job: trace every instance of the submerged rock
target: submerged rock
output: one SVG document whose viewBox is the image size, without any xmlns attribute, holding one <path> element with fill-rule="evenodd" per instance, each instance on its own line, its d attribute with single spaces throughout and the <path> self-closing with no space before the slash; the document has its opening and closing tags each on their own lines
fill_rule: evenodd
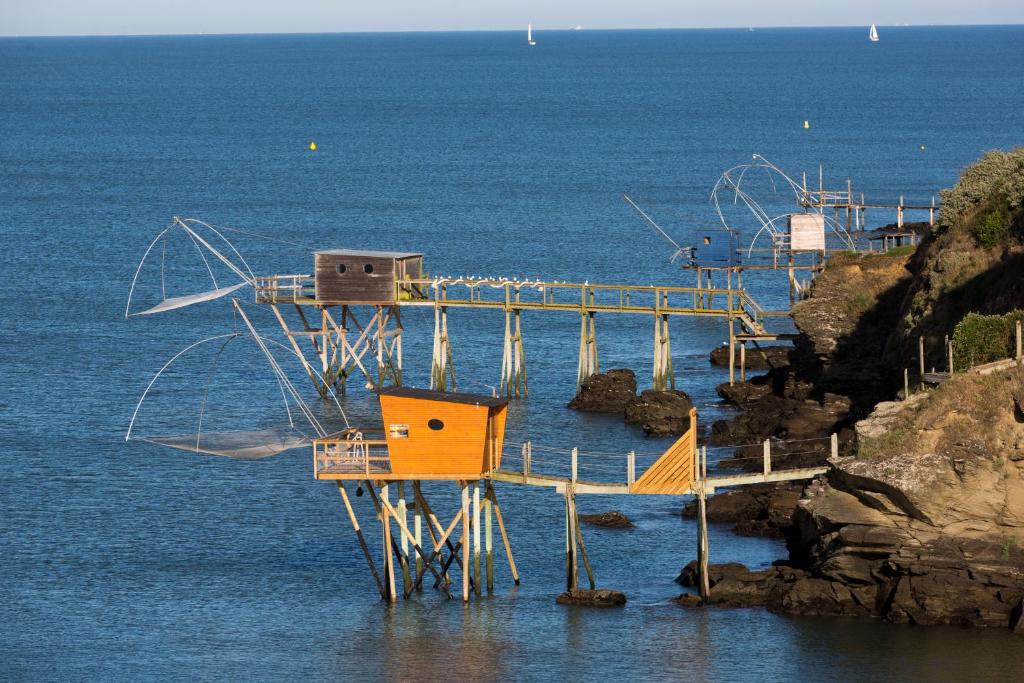
<svg viewBox="0 0 1024 683">
<path fill-rule="evenodd" d="M 605 373 L 599 373 L 591 376 L 583 382 L 576 396 L 569 402 L 568 407 L 573 409 L 589 412 L 616 413 L 622 412 L 629 403 L 636 400 L 637 384 L 635 374 L 631 369 L 612 369 Z"/>
<path fill-rule="evenodd" d="M 634 398 L 625 408 L 625 419 L 627 423 L 639 424 L 647 434 L 658 436 L 681 435 L 689 429 L 689 412 L 693 405 L 692 400 L 685 392 L 674 390 L 659 391 L 653 390 L 644 390 L 638 398 Z"/>
<path fill-rule="evenodd" d="M 634 525 L 626 515 L 619 511 L 608 512 L 595 514 L 579 514 L 580 521 L 586 523 L 596 526 L 608 528 L 617 528 L 621 529 L 628 528 L 634 528 Z"/>
<path fill-rule="evenodd" d="M 625 605 L 627 601 L 626 595 L 622 592 L 606 589 L 575 589 L 561 594 L 555 599 L 557 604 L 577 606 L 606 607 L 617 607 Z"/>
</svg>

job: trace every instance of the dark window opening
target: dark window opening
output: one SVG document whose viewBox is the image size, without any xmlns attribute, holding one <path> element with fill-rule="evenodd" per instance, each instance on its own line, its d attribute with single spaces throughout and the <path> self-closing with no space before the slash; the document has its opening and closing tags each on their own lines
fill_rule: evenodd
<svg viewBox="0 0 1024 683">
<path fill-rule="evenodd" d="M 347 268 L 345 264 L 337 264 L 336 269 L 337 273 L 339 274 L 343 274 L 346 272 Z"/>
<path fill-rule="evenodd" d="M 435 418 L 428 421 L 428 426 L 431 430 L 438 431 L 442 430 L 444 427 L 444 423 L 440 420 Z"/>
<path fill-rule="evenodd" d="M 368 274 L 372 273 L 374 269 L 372 264 L 366 264 L 364 267 L 364 272 Z"/>
</svg>

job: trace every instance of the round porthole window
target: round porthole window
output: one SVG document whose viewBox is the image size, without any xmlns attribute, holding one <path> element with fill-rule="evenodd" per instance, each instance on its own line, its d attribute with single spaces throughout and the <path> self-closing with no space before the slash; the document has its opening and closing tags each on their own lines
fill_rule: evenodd
<svg viewBox="0 0 1024 683">
<path fill-rule="evenodd" d="M 444 427 L 444 423 L 440 420 L 435 418 L 428 421 L 428 426 L 431 430 L 438 431 L 442 430 Z"/>
<path fill-rule="evenodd" d="M 366 264 L 364 267 L 364 272 L 368 274 L 373 273 L 374 269 L 372 264 Z"/>
<path fill-rule="evenodd" d="M 345 264 L 337 264 L 336 269 L 337 273 L 339 274 L 343 274 L 346 272 L 347 268 Z"/>
</svg>

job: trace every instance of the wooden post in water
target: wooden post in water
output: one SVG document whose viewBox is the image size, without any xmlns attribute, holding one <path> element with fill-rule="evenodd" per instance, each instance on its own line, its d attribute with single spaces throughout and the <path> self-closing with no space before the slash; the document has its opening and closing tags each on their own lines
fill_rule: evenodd
<svg viewBox="0 0 1024 683">
<path fill-rule="evenodd" d="M 577 481 L 578 469 L 578 450 L 575 446 L 571 452 L 571 479 L 574 484 Z"/>
<path fill-rule="evenodd" d="M 746 382 L 746 340 L 740 342 L 740 382 Z"/>
<path fill-rule="evenodd" d="M 475 594 L 479 596 L 481 593 L 481 554 L 480 550 L 481 540 L 480 488 L 478 480 L 473 487 L 473 520 L 472 524 L 473 538 L 473 581 Z"/>
<path fill-rule="evenodd" d="M 506 531 L 502 514 L 492 484 L 488 481 L 486 485 L 486 495 L 491 501 L 493 505 L 495 516 L 503 542 L 512 577 L 516 586 L 518 586 L 520 582 L 509 539 Z"/>
<path fill-rule="evenodd" d="M 386 591 L 384 585 L 381 580 L 369 549 L 350 501 L 343 481 L 337 480 L 337 486 L 340 494 L 363 553 L 382 598 L 386 598 Z"/>
<path fill-rule="evenodd" d="M 395 580 L 394 561 L 392 551 L 392 540 L 390 530 L 390 519 L 388 510 L 385 506 L 381 511 L 381 515 L 383 536 L 383 551 L 385 567 L 385 588 L 387 595 L 387 599 L 394 603 L 397 599 L 395 587 Z M 388 486 L 386 483 L 381 489 L 381 499 L 388 502 Z"/>
<path fill-rule="evenodd" d="M 485 490 L 485 495 L 483 503 L 484 507 L 485 552 L 487 592 L 493 592 L 494 583 L 493 562 L 493 546 L 492 527 L 493 505 L 491 499 L 487 496 Z"/>
<path fill-rule="evenodd" d="M 404 592 L 408 593 L 410 589 L 412 581 L 410 570 L 408 540 L 404 534 L 399 534 L 400 538 L 401 558 L 400 559 L 403 576 L 403 584 Z M 407 504 L 405 498 L 405 482 L 400 480 L 397 484 L 397 493 L 398 497 L 397 508 L 398 518 L 403 526 L 407 526 L 408 522 L 407 509 Z"/>
<path fill-rule="evenodd" d="M 635 451 L 630 451 L 627 455 L 627 491 L 631 491 L 632 487 L 635 482 Z"/>
<path fill-rule="evenodd" d="M 461 482 L 462 532 L 461 536 L 462 554 L 462 585 L 463 601 L 468 603 L 470 596 L 470 557 L 469 553 L 470 547 L 469 529 L 470 523 L 470 503 L 469 486 L 468 482 Z"/>
<path fill-rule="evenodd" d="M 575 591 L 578 587 L 578 566 L 576 554 L 575 526 L 574 515 L 574 499 L 571 483 L 567 483 L 564 490 L 565 502 L 566 546 L 566 591 Z"/>
<path fill-rule="evenodd" d="M 931 207 L 929 210 L 929 225 L 934 227 L 935 209 L 935 199 L 934 194 L 931 199 Z"/>
<path fill-rule="evenodd" d="M 733 314 L 733 296 L 731 290 L 727 295 L 727 302 L 729 313 L 728 317 L 729 337 L 729 383 L 731 387 L 735 382 L 735 325 Z"/>
<path fill-rule="evenodd" d="M 414 533 L 415 543 L 421 548 L 423 547 L 422 538 L 422 517 L 421 506 L 416 502 L 414 497 L 413 507 L 414 521 Z M 423 559 L 418 553 L 415 560 L 415 572 L 417 576 L 423 572 Z M 419 482 L 415 481 L 412 486 L 417 486 Z"/>
<path fill-rule="evenodd" d="M 699 593 L 702 601 L 707 602 L 710 596 L 710 590 L 708 572 L 708 554 L 706 502 L 704 483 L 702 480 L 697 488 L 698 504 L 698 559 Z"/>
<path fill-rule="evenodd" d="M 767 477 L 771 472 L 771 447 L 769 438 L 763 441 L 763 474 Z"/>
<path fill-rule="evenodd" d="M 904 198 L 901 193 L 897 212 L 897 226 L 902 228 L 904 224 Z"/>
</svg>

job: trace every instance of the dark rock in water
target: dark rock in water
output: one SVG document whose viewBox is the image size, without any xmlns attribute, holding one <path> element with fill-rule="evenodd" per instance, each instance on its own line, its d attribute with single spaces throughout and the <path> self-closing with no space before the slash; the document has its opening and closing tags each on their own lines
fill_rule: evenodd
<svg viewBox="0 0 1024 683">
<path fill-rule="evenodd" d="M 580 521 L 596 526 L 608 528 L 617 528 L 621 529 L 630 528 L 634 528 L 634 524 L 629 519 L 626 515 L 619 511 L 612 511 L 610 512 L 595 514 L 583 514 L 579 515 Z"/>
<path fill-rule="evenodd" d="M 763 346 L 759 349 L 755 347 L 748 347 L 746 354 L 745 364 L 746 370 L 756 370 L 788 367 L 791 363 L 789 353 L 792 347 L 788 346 Z M 710 355 L 710 364 L 728 368 L 729 358 L 729 346 L 721 346 L 713 350 Z M 735 366 L 739 369 L 740 357 L 739 348 L 736 348 Z"/>
<path fill-rule="evenodd" d="M 723 492 L 708 498 L 707 505 L 707 516 L 709 521 L 721 523 L 733 523 L 735 532 L 739 535 L 761 537 L 786 537 L 793 528 L 792 514 L 800 497 L 801 486 L 797 484 L 759 484 Z M 682 511 L 683 517 L 696 517 L 696 502 L 690 502 Z"/>
<path fill-rule="evenodd" d="M 715 390 L 721 398 L 734 405 L 741 406 L 758 401 L 771 394 L 773 390 L 772 385 L 766 382 L 748 381 L 731 385 L 727 382 L 718 385 Z"/>
<path fill-rule="evenodd" d="M 636 392 L 637 386 L 635 374 L 631 369 L 612 369 L 605 373 L 598 373 L 585 380 L 582 384 L 578 393 L 568 404 L 569 408 L 590 412 L 616 413 L 622 412 L 629 403 L 636 400 Z"/>
<path fill-rule="evenodd" d="M 603 589 L 590 590 L 586 589 L 576 589 L 559 594 L 556 599 L 556 604 L 579 606 L 606 607 L 617 607 L 625 605 L 627 601 L 625 594 L 618 591 Z"/>
<path fill-rule="evenodd" d="M 723 563 L 721 564 L 711 564 L 708 568 L 709 586 L 713 586 L 726 577 L 738 574 L 744 574 L 749 571 L 744 564 L 736 563 Z M 694 560 L 685 566 L 676 578 L 675 582 L 685 587 L 699 587 L 699 579 L 698 562 Z"/>
<path fill-rule="evenodd" d="M 625 407 L 625 422 L 639 424 L 647 434 L 662 436 L 683 434 L 689 427 L 689 412 L 694 404 L 685 392 L 674 390 L 661 391 L 646 390 Z"/>
<path fill-rule="evenodd" d="M 691 593 L 683 593 L 673 600 L 675 603 L 683 607 L 701 607 L 705 604 L 698 595 Z"/>
</svg>

